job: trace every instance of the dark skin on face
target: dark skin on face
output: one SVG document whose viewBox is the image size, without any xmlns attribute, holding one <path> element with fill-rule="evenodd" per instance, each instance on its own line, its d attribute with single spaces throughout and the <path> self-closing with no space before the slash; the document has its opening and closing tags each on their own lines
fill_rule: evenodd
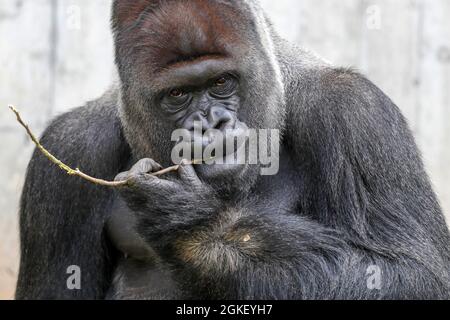
<svg viewBox="0 0 450 320">
<path fill-rule="evenodd" d="M 202 143 L 200 147 L 204 150 L 207 146 L 211 146 L 221 143 L 225 152 L 225 140 L 228 135 L 238 136 L 246 134 L 247 126 L 238 119 L 238 112 L 240 105 L 240 74 L 234 70 L 227 69 L 228 65 L 223 59 L 205 57 L 198 60 L 182 62 L 169 66 L 167 70 L 161 73 L 158 82 L 161 86 L 157 95 L 156 105 L 160 107 L 161 114 L 174 124 L 175 128 L 188 130 L 191 135 L 192 141 L 198 141 Z M 215 175 L 221 172 L 224 173 L 232 169 L 240 168 L 242 171 L 243 167 L 226 162 L 234 159 L 234 152 L 230 154 L 224 154 L 224 164 L 210 165 L 207 169 L 204 165 L 196 165 L 198 171 L 206 176 Z M 223 136 L 216 137 L 215 132 L 210 130 L 218 130 Z M 164 80 L 168 83 L 163 85 Z M 206 161 L 211 159 L 203 159 Z"/>
<path fill-rule="evenodd" d="M 201 122 L 204 130 L 211 129 L 223 130 L 227 128 L 233 130 L 236 119 L 236 113 L 239 106 L 239 99 L 238 95 L 239 86 L 239 82 L 236 76 L 230 73 L 226 73 L 211 79 L 204 79 L 205 84 L 201 85 L 197 85 L 193 82 L 183 87 L 173 88 L 161 93 L 162 97 L 160 103 L 163 112 L 182 129 L 193 130 L 195 121 Z"/>
</svg>

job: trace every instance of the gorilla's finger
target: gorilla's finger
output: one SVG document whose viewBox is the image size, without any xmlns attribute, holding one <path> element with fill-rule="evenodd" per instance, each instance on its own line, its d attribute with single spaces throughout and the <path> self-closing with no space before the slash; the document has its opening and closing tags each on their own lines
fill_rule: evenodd
<svg viewBox="0 0 450 320">
<path fill-rule="evenodd" d="M 127 171 L 125 172 L 120 173 L 115 177 L 114 181 L 125 181 L 127 180 L 129 176 L 129 172 Z"/>
<path fill-rule="evenodd" d="M 148 158 L 144 158 L 137 162 L 130 170 L 130 175 L 133 175 L 143 173 L 151 173 L 156 172 L 160 170 L 162 170 L 162 166 L 152 159 Z"/>
<path fill-rule="evenodd" d="M 193 186 L 198 187 L 202 185 L 202 183 L 197 174 L 192 164 L 188 163 L 186 160 L 183 160 L 179 167 L 178 174 L 182 181 L 188 184 Z"/>
<path fill-rule="evenodd" d="M 160 191 L 170 192 L 179 189 L 179 184 L 174 182 L 157 177 L 150 174 L 145 173 L 141 173 L 130 176 L 129 180 L 131 185 L 133 185 L 136 187 L 148 190 L 150 193 L 152 189 L 157 189 Z"/>
</svg>

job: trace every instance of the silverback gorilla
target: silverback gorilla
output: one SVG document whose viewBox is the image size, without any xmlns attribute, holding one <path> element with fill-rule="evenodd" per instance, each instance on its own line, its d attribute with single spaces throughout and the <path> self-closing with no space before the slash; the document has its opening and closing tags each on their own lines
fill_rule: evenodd
<svg viewBox="0 0 450 320">
<path fill-rule="evenodd" d="M 21 202 L 21 264 L 16 296 L 20 299 L 449 299 L 450 242 L 448 230 L 407 123 L 391 100 L 363 76 L 351 70 L 333 67 L 280 38 L 254 0 L 115 0 L 112 17 L 118 81 L 103 97 L 55 119 L 42 136 L 42 143 L 63 161 L 97 177 L 131 181 L 126 186 L 114 189 L 94 185 L 80 179 L 67 176 L 36 151 L 29 165 Z M 279 173 L 273 176 L 260 176 L 257 165 L 212 165 L 183 163 L 178 172 L 158 177 L 149 174 L 171 165 L 171 133 L 178 128 L 193 130 L 195 121 L 199 121 L 207 128 L 239 131 L 240 127 L 278 129 L 281 136 Z M 78 266 L 81 273 L 81 287 L 72 291 L 67 285 L 69 266 Z M 379 271 L 378 286 L 368 286 L 372 270 Z"/>
</svg>

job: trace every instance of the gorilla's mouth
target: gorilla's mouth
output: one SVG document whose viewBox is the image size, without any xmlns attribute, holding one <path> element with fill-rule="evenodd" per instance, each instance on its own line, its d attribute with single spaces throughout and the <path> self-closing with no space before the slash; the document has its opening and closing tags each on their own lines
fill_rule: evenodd
<svg viewBox="0 0 450 320">
<path fill-rule="evenodd" d="M 190 133 L 191 140 L 187 140 L 179 141 L 176 145 L 177 149 L 182 149 L 183 153 L 182 158 L 186 159 L 190 159 L 196 163 L 195 167 L 199 174 L 206 176 L 211 176 L 232 171 L 241 170 L 245 167 L 247 156 L 248 129 L 247 124 L 237 121 L 233 127 L 222 130 L 208 130 L 200 134 Z M 185 157 L 186 154 L 191 156 Z"/>
<path fill-rule="evenodd" d="M 228 163 L 232 160 L 232 156 L 237 154 L 245 145 L 248 139 L 248 127 L 243 122 L 236 122 L 236 125 L 231 129 L 227 129 L 223 131 L 215 130 L 205 132 L 202 141 L 203 158 L 205 161 L 211 158 L 218 161 L 222 159 Z"/>
</svg>

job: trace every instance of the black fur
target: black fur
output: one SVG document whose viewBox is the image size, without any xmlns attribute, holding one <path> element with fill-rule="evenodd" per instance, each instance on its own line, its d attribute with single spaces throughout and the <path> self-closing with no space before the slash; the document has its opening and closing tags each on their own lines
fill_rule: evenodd
<svg viewBox="0 0 450 320">
<path fill-rule="evenodd" d="M 245 80 L 239 119 L 256 128 L 279 128 L 283 135 L 280 173 L 274 177 L 260 177 L 251 170 L 213 182 L 198 178 L 191 166 L 183 167 L 180 174 L 157 179 L 143 173 L 154 161 L 129 169 L 138 159 L 148 157 L 167 165 L 171 130 L 175 125 L 162 117 L 154 102 L 152 71 L 143 72 L 147 66 L 139 64 L 146 49 L 128 50 L 127 31 L 139 38 L 147 16 L 140 16 L 139 24 L 121 29 L 121 21 L 134 21 L 121 6 L 128 0 L 117 0 L 114 24 L 121 84 L 97 101 L 57 118 L 45 132 L 41 142 L 62 160 L 94 176 L 112 180 L 117 175 L 132 178 L 134 184 L 116 191 L 92 185 L 77 178 L 67 176 L 36 151 L 30 163 L 21 203 L 21 266 L 16 296 L 20 299 L 41 298 L 101 298 L 300 299 L 450 299 L 450 239 L 448 230 L 410 130 L 399 110 L 379 89 L 363 76 L 351 70 L 331 67 L 280 39 L 272 30 L 252 1 L 220 1 L 247 18 L 235 22 L 243 31 L 242 46 L 250 45 L 243 58 L 236 59 Z M 66 267 L 77 264 L 82 269 L 82 289 L 71 291 L 66 288 Z M 148 258 L 126 257 L 116 249 L 127 251 L 117 241 L 110 243 L 110 237 L 126 243 L 137 243 L 148 251 Z M 125 224 L 136 226 L 136 232 L 105 231 L 106 222 L 118 215 L 125 218 Z M 381 290 L 367 288 L 367 267 L 377 265 L 382 272 Z M 134 13 L 147 7 L 142 0 Z M 263 29 L 271 36 L 264 41 Z M 278 80 L 277 67 L 282 77 Z"/>
<path fill-rule="evenodd" d="M 49 164 L 48 159 L 36 150 L 29 165 L 21 202 L 20 228 L 21 232 L 21 261 L 16 293 L 18 299 L 98 298 L 102 297 L 108 288 L 114 267 L 114 253 L 104 233 L 104 226 L 106 218 L 114 196 L 114 192 L 109 189 L 97 187 L 80 179 L 69 177 L 58 168 Z M 122 136 L 115 103 L 118 95 L 108 93 L 101 103 L 94 102 L 57 118 L 48 128 L 42 137 L 41 142 L 71 166 L 83 168 L 86 172 L 112 179 L 128 160 L 129 148 Z M 66 281 L 69 275 L 65 272 L 70 265 L 79 265 L 83 271 L 83 291 L 67 291 Z"/>
</svg>

